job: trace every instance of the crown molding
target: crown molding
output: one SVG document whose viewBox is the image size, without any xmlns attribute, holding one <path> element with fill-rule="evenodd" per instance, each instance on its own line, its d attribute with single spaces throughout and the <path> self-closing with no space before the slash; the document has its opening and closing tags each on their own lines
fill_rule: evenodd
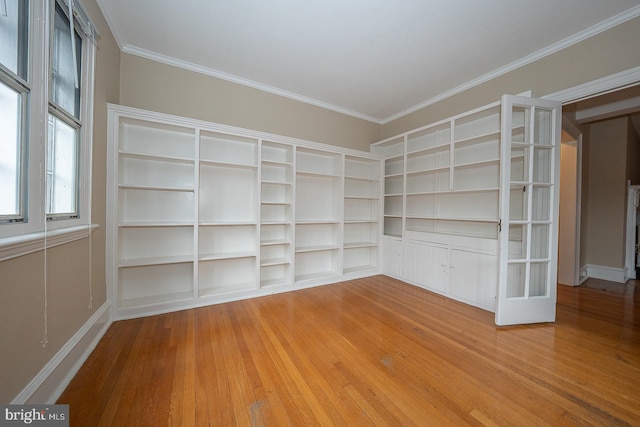
<svg viewBox="0 0 640 427">
<path fill-rule="evenodd" d="M 559 101 L 565 104 L 587 99 L 599 95 L 637 85 L 640 81 L 640 66 L 588 82 L 550 94 L 545 95 L 540 98 Z"/>
<path fill-rule="evenodd" d="M 121 51 L 123 50 L 123 43 L 124 37 L 122 36 L 122 32 L 116 21 L 108 12 L 109 9 L 102 5 L 110 0 L 96 0 L 96 2 L 118 46 Z"/>
<path fill-rule="evenodd" d="M 476 79 L 470 81 L 425 101 L 382 120 L 383 125 L 412 113 L 433 104 L 510 72 L 536 61 L 580 42 L 630 20 L 640 16 L 640 4 L 622 13 L 601 22 L 591 27 L 547 47 L 522 58 L 503 67 L 497 69 Z"/>
<path fill-rule="evenodd" d="M 213 77 L 273 94 L 343 114 L 378 124 L 382 124 L 381 119 L 364 114 L 311 98 L 264 84 L 227 73 L 214 69 L 153 52 L 130 45 L 126 45 L 122 49 L 123 52 L 187 70 Z"/>
<path fill-rule="evenodd" d="M 123 43 L 124 38 L 115 21 L 105 10 L 102 4 L 109 0 L 96 0 L 122 52 L 213 77 L 287 98 L 377 124 L 383 125 L 403 117 L 455 95 L 522 67 L 580 42 L 630 20 L 640 16 L 640 5 L 631 8 L 626 11 L 549 46 L 493 71 L 426 100 L 409 108 L 382 119 L 328 103 L 319 100 L 214 69 L 153 52 L 145 49 Z"/>
</svg>

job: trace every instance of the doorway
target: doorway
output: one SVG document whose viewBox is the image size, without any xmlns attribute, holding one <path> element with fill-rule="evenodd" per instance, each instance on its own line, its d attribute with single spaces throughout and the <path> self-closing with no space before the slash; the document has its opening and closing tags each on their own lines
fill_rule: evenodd
<svg viewBox="0 0 640 427">
<path fill-rule="evenodd" d="M 558 257 L 558 267 L 557 280 L 559 284 L 574 286 L 580 285 L 580 278 L 579 274 L 580 266 L 580 239 L 581 195 L 581 135 L 577 129 L 572 129 L 563 122 L 561 151 L 559 220 Z"/>
<path fill-rule="evenodd" d="M 626 249 L 626 260 L 625 265 L 626 279 L 636 279 L 640 278 L 640 253 L 639 249 L 640 239 L 640 185 L 628 185 L 627 216 Z"/>
</svg>

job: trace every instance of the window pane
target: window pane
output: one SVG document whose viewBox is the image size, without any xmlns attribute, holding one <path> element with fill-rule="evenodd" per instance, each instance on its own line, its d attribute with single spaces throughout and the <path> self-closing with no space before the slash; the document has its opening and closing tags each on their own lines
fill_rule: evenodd
<svg viewBox="0 0 640 427">
<path fill-rule="evenodd" d="M 0 82 L 0 218 L 17 217 L 20 213 L 20 145 L 20 123 L 21 97 L 19 93 Z"/>
<path fill-rule="evenodd" d="M 47 171 L 47 187 L 46 214 L 51 215 L 67 214 L 71 216 L 77 216 L 77 196 L 78 192 L 77 169 L 77 154 L 78 150 L 77 131 L 53 115 L 49 115 L 49 131 Z"/>
<path fill-rule="evenodd" d="M 76 31 L 75 34 L 75 43 L 77 64 L 74 64 L 72 45 L 70 35 L 69 21 L 66 15 L 60 6 L 56 4 L 54 23 L 51 75 L 51 99 L 54 103 L 63 108 L 74 117 L 79 118 L 80 106 L 80 75 L 82 44 L 82 40 Z"/>
<path fill-rule="evenodd" d="M 28 15 L 27 10 L 29 1 L 21 0 L 0 0 L 0 63 L 12 72 L 26 80 L 27 79 L 26 70 L 27 47 Z"/>
</svg>

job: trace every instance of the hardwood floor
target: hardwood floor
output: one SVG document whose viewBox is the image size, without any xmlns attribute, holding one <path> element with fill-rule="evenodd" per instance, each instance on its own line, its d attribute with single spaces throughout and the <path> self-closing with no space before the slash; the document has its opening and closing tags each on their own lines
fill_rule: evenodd
<svg viewBox="0 0 640 427">
<path fill-rule="evenodd" d="M 145 318 L 115 322 L 58 401 L 70 404 L 71 426 L 120 425 L 126 426 L 329 425 L 493 425 L 508 426 L 543 425 L 640 425 L 640 301 L 638 286 L 590 282 L 579 288 L 559 287 L 557 323 L 500 328 L 494 325 L 493 314 L 450 300 L 381 275 L 344 283 Z"/>
</svg>

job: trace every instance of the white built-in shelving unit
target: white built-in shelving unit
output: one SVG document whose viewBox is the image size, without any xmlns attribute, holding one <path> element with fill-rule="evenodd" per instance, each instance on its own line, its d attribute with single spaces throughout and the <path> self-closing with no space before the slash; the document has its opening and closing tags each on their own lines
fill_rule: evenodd
<svg viewBox="0 0 640 427">
<path fill-rule="evenodd" d="M 343 246 L 343 273 L 356 273 L 360 271 L 366 271 L 377 268 L 379 256 L 380 226 L 380 178 L 381 172 L 380 161 L 353 156 L 345 156 L 344 171 Z"/>
<path fill-rule="evenodd" d="M 383 272 L 395 277 L 485 309 L 493 310 L 497 280 L 497 242 L 499 222 L 501 103 L 493 104 L 407 132 L 372 145 L 372 151 L 384 156 L 384 187 Z"/>
<path fill-rule="evenodd" d="M 134 317 L 330 283 L 379 273 L 381 221 L 381 157 L 374 154 L 109 104 L 108 207 L 107 264 L 110 298 L 114 303 L 114 318 Z"/>
</svg>

